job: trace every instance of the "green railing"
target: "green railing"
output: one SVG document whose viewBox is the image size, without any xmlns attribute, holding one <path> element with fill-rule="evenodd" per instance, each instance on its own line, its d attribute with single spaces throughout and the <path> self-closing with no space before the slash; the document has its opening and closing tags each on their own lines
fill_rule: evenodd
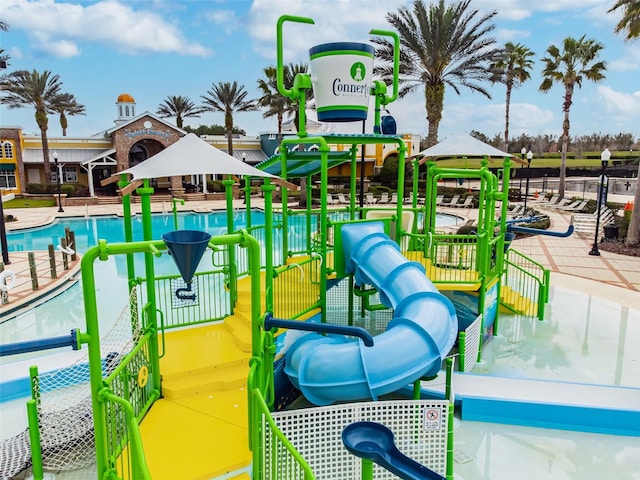
<svg viewBox="0 0 640 480">
<path fill-rule="evenodd" d="M 138 425 L 155 400 L 159 398 L 160 392 L 153 388 L 152 378 L 160 373 L 154 371 L 149 352 L 149 340 L 155 337 L 150 333 L 146 333 L 137 342 L 130 353 L 126 355 L 112 373 L 104 379 L 104 387 L 99 393 L 105 421 L 106 453 L 108 471 L 105 478 L 126 480 L 131 479 L 150 478 L 144 458 Z"/>
<path fill-rule="evenodd" d="M 544 319 L 545 306 L 548 301 L 550 278 L 550 271 L 539 263 L 524 255 L 516 250 L 509 249 L 505 256 L 505 270 L 503 276 L 503 289 L 508 288 L 514 297 L 513 302 L 502 303 L 515 312 L 535 316 L 540 320 Z"/>
<path fill-rule="evenodd" d="M 468 270 L 473 271 L 477 270 L 477 240 L 476 236 L 458 235 L 433 235 L 431 245 L 429 249 L 429 256 L 433 266 L 445 269 L 440 272 L 445 278 L 440 281 L 455 280 L 455 277 L 448 274 L 451 269 L 458 270 Z"/>
<path fill-rule="evenodd" d="M 232 307 L 229 290 L 225 288 L 230 276 L 228 267 L 223 267 L 218 270 L 205 272 L 198 272 L 194 275 L 192 284 L 188 287 L 179 275 L 156 277 L 156 308 L 164 314 L 163 328 L 168 329 L 222 320 L 231 314 Z M 181 290 L 179 298 L 177 290 Z"/>
<path fill-rule="evenodd" d="M 321 259 L 318 255 L 304 258 L 298 262 L 293 263 L 274 269 L 274 302 L 273 315 L 278 318 L 291 319 L 298 318 L 308 312 L 320 306 L 320 281 L 319 276 Z"/>
<path fill-rule="evenodd" d="M 275 424 L 262 392 L 267 389 L 267 385 L 259 385 L 265 382 L 264 370 L 268 370 L 261 359 L 254 357 L 251 362 L 251 366 L 248 380 L 249 394 L 249 419 L 250 447 L 252 451 L 252 479 L 260 479 L 313 480 L 315 477 L 308 464 L 296 450 Z"/>
<path fill-rule="evenodd" d="M 286 258 L 283 259 L 281 252 L 283 247 L 282 230 L 282 224 L 279 222 L 273 224 L 273 234 L 272 238 L 273 244 L 273 252 L 271 252 L 274 258 L 274 264 L 278 265 L 286 263 Z M 253 226 L 245 230 L 259 242 L 261 250 L 260 258 L 261 262 L 260 268 L 265 270 L 267 257 L 266 246 L 266 238 L 265 225 Z M 240 277 L 248 275 L 250 270 L 248 259 L 248 252 L 244 249 L 236 245 L 228 248 L 235 248 L 235 260 L 237 275 Z"/>
</svg>

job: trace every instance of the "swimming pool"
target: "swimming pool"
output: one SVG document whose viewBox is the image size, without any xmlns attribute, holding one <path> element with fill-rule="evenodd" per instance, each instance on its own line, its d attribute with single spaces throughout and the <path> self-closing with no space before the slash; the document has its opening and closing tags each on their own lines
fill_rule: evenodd
<svg viewBox="0 0 640 480">
<path fill-rule="evenodd" d="M 31 340 L 51 336 L 66 335 L 74 328 L 85 329 L 84 308 L 81 286 L 79 282 L 73 286 L 46 302 L 18 315 L 0 324 L 0 342 L 7 343 Z M 7 233 L 8 251 L 23 251 L 46 250 L 49 244 L 58 245 L 67 227 L 75 233 L 76 245 L 72 247 L 81 254 L 97 244 L 100 238 L 110 243 L 124 242 L 123 219 L 117 216 L 82 218 L 62 218 L 47 226 Z M 97 288 L 98 308 L 102 319 L 116 318 L 128 298 L 126 260 L 123 256 L 115 256 L 103 262 L 97 261 L 94 265 Z M 227 233 L 227 214 L 223 211 L 208 213 L 182 213 L 178 215 L 178 229 L 202 230 L 214 235 L 221 235 Z M 164 233 L 175 230 L 173 214 L 156 214 L 151 216 L 153 237 L 159 239 Z M 157 275 L 175 274 L 177 270 L 173 261 L 167 254 L 154 260 L 155 271 Z M 437 214 L 437 224 L 442 227 L 460 224 L 464 219 L 454 215 Z M 136 214 L 133 218 L 133 241 L 142 241 L 142 217 Z M 240 210 L 234 213 L 234 224 L 236 228 L 246 227 L 246 211 Z M 264 225 L 264 212 L 255 209 L 251 214 L 252 225 Z M 136 273 L 144 272 L 143 256 L 136 255 Z M 204 256 L 199 266 L 200 270 L 210 268 L 210 257 Z M 10 363 L 12 357 L 2 357 L 0 363 Z M 108 328 L 108 324 L 100 327 Z"/>
</svg>

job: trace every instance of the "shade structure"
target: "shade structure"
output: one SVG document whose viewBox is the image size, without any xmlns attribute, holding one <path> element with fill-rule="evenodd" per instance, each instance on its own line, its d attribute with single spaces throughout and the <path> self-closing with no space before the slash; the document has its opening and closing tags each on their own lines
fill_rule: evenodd
<svg viewBox="0 0 640 480">
<path fill-rule="evenodd" d="M 440 143 L 426 149 L 414 156 L 428 158 L 444 156 L 469 156 L 502 158 L 507 157 L 512 157 L 512 155 L 491 146 L 467 134 L 456 134 L 448 137 Z"/>
<path fill-rule="evenodd" d="M 137 165 L 117 173 L 116 175 L 127 173 L 132 175 L 132 181 L 172 176 L 212 174 L 278 178 L 271 174 L 257 169 L 212 146 L 192 133 L 190 133 L 160 152 Z"/>
</svg>

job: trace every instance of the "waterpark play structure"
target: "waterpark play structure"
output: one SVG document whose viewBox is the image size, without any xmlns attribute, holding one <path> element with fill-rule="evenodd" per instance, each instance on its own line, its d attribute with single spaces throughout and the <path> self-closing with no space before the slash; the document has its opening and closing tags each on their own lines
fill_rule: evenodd
<svg viewBox="0 0 640 480">
<path fill-rule="evenodd" d="M 453 479 L 453 406 L 465 401 L 457 387 L 455 403 L 451 384 L 480 377 L 467 374 L 482 355 L 482 345 L 499 331 L 499 313 L 504 310 L 543 318 L 549 283 L 548 270 L 508 246 L 515 233 L 542 233 L 506 219 L 511 156 L 485 145 L 484 150 L 456 152 L 483 157 L 480 169 L 441 168 L 429 152 L 409 160 L 402 137 L 381 132 L 381 108 L 395 100 L 398 90 L 399 37 L 393 32 L 374 30 L 370 34 L 388 37 L 395 46 L 394 79 L 390 95 L 384 82 L 370 80 L 374 53 L 370 46 L 347 41 L 311 47 L 312 74 L 298 74 L 291 89 L 283 85 L 283 29 L 287 22 L 313 24 L 311 19 L 284 15 L 277 24 L 279 92 L 300 104 L 299 135 L 282 141 L 279 154 L 253 169 L 221 152 L 209 162 L 201 159 L 214 150 L 190 134 L 159 154 L 113 177 L 122 192 L 125 243 L 100 242 L 81 255 L 86 327 L 55 343 L 87 351 L 87 358 L 55 372 L 30 371 L 29 430 L 20 437 L 12 463 L 2 465 L 6 479 L 31 464 L 35 478 L 43 478 L 44 469 L 95 462 L 98 479 L 246 478 L 264 479 L 362 478 Z M 226 175 L 227 234 L 211 236 L 207 231 L 176 230 L 156 239 L 150 225 L 151 178 L 201 173 Z M 357 175 L 359 145 L 395 145 L 399 153 L 398 192 L 405 192 L 405 161 L 413 165 L 410 202 L 378 207 L 367 205 Z M 442 233 L 435 224 L 438 183 L 444 179 L 471 179 L 479 185 L 476 231 L 468 234 Z M 130 297 L 112 331 L 102 333 L 94 263 L 117 257 L 126 263 Z M 375 104 L 374 133 L 307 135 L 304 104 L 312 85 L 322 121 L 358 121 L 366 119 L 370 98 Z M 236 228 L 232 192 L 239 176 L 263 182 L 264 224 L 252 222 L 251 181 L 245 181 L 246 228 Z M 351 165 L 349 204 L 336 207 L 327 205 L 328 170 L 343 163 Z M 132 238 L 131 193 L 141 196 L 143 239 Z M 492 420 L 487 397 L 470 394 L 469 414 Z M 306 208 L 287 209 L 289 190 L 304 178 Z M 154 261 L 169 254 L 176 264 L 177 274 L 156 276 Z M 418 171 L 427 162 L 425 202 L 418 203 Z M 620 408 L 617 424 L 637 422 L 638 413 Z M 510 402 L 512 421 L 527 424 L 517 416 L 516 399 Z M 175 157 L 175 151 L 188 145 L 190 158 Z M 489 169 L 489 156 L 502 161 L 495 173 Z M 66 389 L 81 394 L 70 402 Z M 588 428 L 577 421 L 567 428 Z M 567 236 L 570 231 L 544 233 Z"/>
</svg>

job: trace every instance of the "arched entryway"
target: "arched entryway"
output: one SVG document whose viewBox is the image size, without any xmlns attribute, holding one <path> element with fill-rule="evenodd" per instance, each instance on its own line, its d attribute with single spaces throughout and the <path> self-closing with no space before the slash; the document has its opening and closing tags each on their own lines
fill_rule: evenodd
<svg viewBox="0 0 640 480">
<path fill-rule="evenodd" d="M 133 144 L 129 151 L 128 158 L 129 167 L 132 167 L 142 162 L 163 150 L 165 148 L 161 143 L 156 140 L 148 138 L 144 138 Z M 163 178 L 151 179 L 150 184 L 155 190 L 167 190 L 171 188 L 171 179 L 168 177 L 161 177 Z"/>
</svg>

